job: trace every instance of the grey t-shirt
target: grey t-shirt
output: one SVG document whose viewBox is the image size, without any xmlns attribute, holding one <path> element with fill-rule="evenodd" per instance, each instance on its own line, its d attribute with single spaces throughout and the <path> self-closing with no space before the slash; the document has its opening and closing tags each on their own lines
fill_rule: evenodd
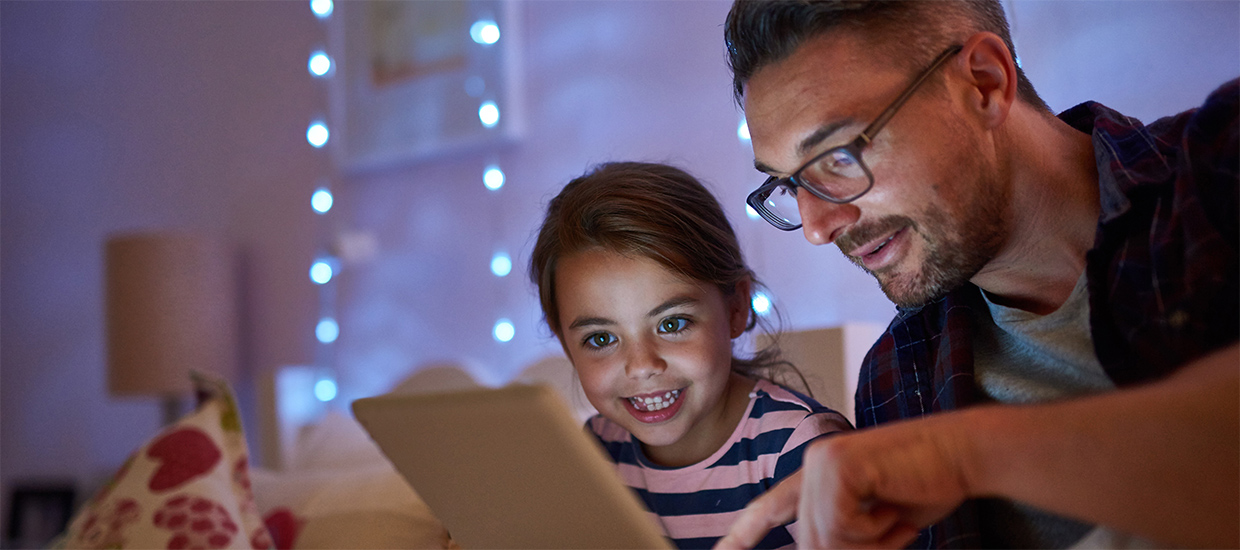
<svg viewBox="0 0 1240 550">
<path fill-rule="evenodd" d="M 983 319 L 974 338 L 976 383 L 982 394 L 1002 403 L 1019 404 L 1051 401 L 1068 397 L 1111 390 L 1116 388 L 1096 358 L 1089 326 L 1089 306 L 1086 277 L 1082 274 L 1070 296 L 1059 309 L 1044 316 L 996 304 L 984 293 L 992 322 L 988 323 Z M 1003 499 L 985 499 L 979 503 L 983 542 L 987 547 L 1006 548 L 1065 548 L 1082 539 L 1094 526 L 1045 512 L 1026 505 Z"/>
<path fill-rule="evenodd" d="M 1070 296 L 1056 311 L 1043 315 L 996 304 L 983 292 L 993 323 L 981 323 L 982 327 L 975 336 L 975 375 L 978 386 L 982 393 L 997 401 L 1012 404 L 1041 402 L 1116 389 L 1115 385 L 1106 374 L 1095 355 L 1089 324 L 1089 307 L 1086 277 L 1082 274 Z"/>
</svg>

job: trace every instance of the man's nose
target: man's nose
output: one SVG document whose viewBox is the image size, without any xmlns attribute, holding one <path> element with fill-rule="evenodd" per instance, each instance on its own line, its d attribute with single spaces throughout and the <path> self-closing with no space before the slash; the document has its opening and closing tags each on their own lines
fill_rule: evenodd
<svg viewBox="0 0 1240 550">
<path fill-rule="evenodd" d="M 797 206 L 802 219 L 802 227 L 805 237 L 811 244 L 820 245 L 832 243 L 841 235 L 848 226 L 856 222 L 860 216 L 860 210 L 855 203 L 838 204 L 823 200 L 807 192 L 797 194 Z"/>
</svg>

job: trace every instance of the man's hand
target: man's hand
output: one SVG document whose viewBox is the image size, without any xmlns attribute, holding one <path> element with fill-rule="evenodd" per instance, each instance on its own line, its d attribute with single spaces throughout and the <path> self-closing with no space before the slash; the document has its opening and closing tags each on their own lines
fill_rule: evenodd
<svg viewBox="0 0 1240 550">
<path fill-rule="evenodd" d="M 912 541 L 920 528 L 934 523 L 955 509 L 965 498 L 968 486 L 962 473 L 969 460 L 966 439 L 953 435 L 960 422 L 940 422 L 933 418 L 913 423 L 905 422 L 821 440 L 807 448 L 803 461 L 803 469 L 751 503 L 737 520 L 729 534 L 719 541 L 717 548 L 752 548 L 771 528 L 800 517 L 795 527 L 798 546 L 814 548 L 900 548 Z"/>
<path fill-rule="evenodd" d="M 1238 547 L 1240 537 L 1240 444 L 1235 436 L 1240 430 L 1240 346 L 1234 345 L 1194 361 L 1163 380 L 1126 389 L 1037 405 L 1009 406 L 984 405 L 886 425 L 820 440 L 806 449 L 802 470 L 750 505 L 720 544 L 722 548 L 753 547 L 769 529 L 796 517 L 797 545 L 808 547 L 897 548 L 914 539 L 917 530 L 941 520 L 966 498 L 999 497 L 1021 502 L 1058 514 L 1139 535 L 1169 546 Z M 800 499 L 794 515 L 791 501 Z"/>
<path fill-rule="evenodd" d="M 947 423 L 932 418 L 913 423 L 903 422 L 820 441 L 806 450 L 797 528 L 798 545 L 815 548 L 902 548 L 916 537 L 918 530 L 943 518 L 962 503 L 968 493 L 964 473 L 969 447 L 954 432 L 959 422 Z"/>
<path fill-rule="evenodd" d="M 716 543 L 715 548 L 722 550 L 737 550 L 754 548 L 771 529 L 789 522 L 796 517 L 801 491 L 802 471 L 798 470 L 765 493 L 750 502 L 732 526 L 728 534 Z"/>
</svg>

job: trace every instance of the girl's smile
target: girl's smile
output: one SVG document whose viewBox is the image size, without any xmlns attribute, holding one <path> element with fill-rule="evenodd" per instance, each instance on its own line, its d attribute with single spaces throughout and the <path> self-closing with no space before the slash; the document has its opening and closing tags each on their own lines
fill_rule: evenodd
<svg viewBox="0 0 1240 550">
<path fill-rule="evenodd" d="M 707 457 L 727 440 L 743 414 L 753 382 L 732 372 L 732 339 L 743 332 L 749 315 L 747 286 L 739 285 L 732 298 L 724 295 L 717 286 L 688 279 L 652 260 L 641 256 L 626 256 L 596 247 L 562 257 L 557 264 L 554 284 L 562 327 L 557 331 L 582 383 L 586 395 L 599 412 L 632 433 L 650 459 L 667 466 L 687 465 Z"/>
<path fill-rule="evenodd" d="M 674 417 L 684 402 L 680 397 L 684 391 L 684 388 L 661 393 L 657 392 L 650 394 L 635 396 L 627 398 L 629 405 L 629 412 L 638 420 L 644 423 L 651 424 L 662 422 Z"/>
</svg>

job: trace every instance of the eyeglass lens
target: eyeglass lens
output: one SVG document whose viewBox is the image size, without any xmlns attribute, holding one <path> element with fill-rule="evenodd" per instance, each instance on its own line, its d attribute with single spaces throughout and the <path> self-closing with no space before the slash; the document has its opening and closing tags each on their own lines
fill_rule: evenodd
<svg viewBox="0 0 1240 550">
<path fill-rule="evenodd" d="M 848 149 L 837 148 L 829 151 L 814 162 L 806 166 L 795 178 L 798 183 L 836 200 L 848 200 L 866 191 L 870 185 L 869 175 L 861 163 Z M 796 198 L 796 190 L 785 184 L 777 186 L 763 199 L 762 203 L 768 213 L 784 221 L 790 226 L 801 225 L 801 220 Z"/>
<path fill-rule="evenodd" d="M 809 165 L 804 167 L 795 177 L 798 183 L 807 186 L 811 186 L 823 194 L 837 200 L 844 200 L 866 190 L 869 185 L 868 175 L 861 163 L 847 148 L 836 148 L 829 151 Z"/>
<path fill-rule="evenodd" d="M 785 222 L 787 227 L 797 226 L 801 224 L 801 219 L 797 203 L 795 188 L 791 188 L 787 185 L 779 185 L 771 189 L 761 203 L 768 214 Z"/>
</svg>

